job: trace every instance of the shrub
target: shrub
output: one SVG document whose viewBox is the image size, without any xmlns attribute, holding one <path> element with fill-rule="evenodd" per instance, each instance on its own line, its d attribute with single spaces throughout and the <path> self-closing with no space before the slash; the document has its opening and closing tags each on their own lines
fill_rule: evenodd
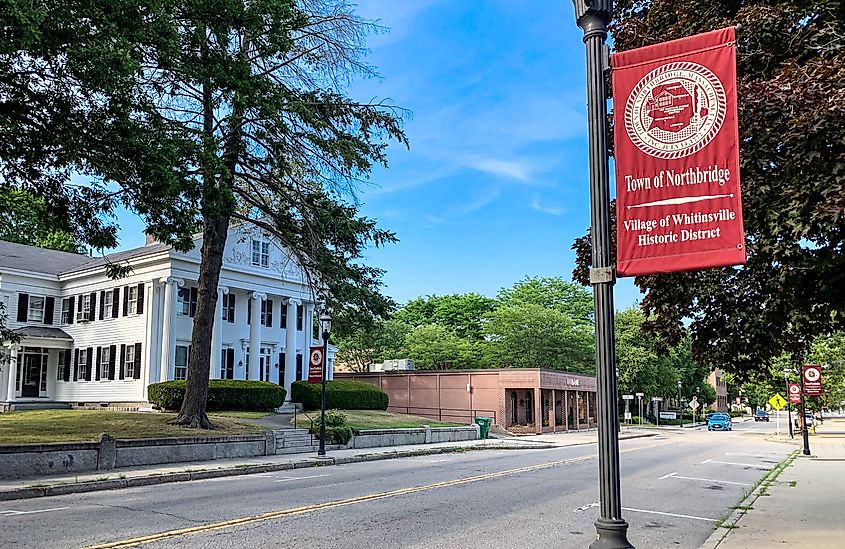
<svg viewBox="0 0 845 549">
<path fill-rule="evenodd" d="M 326 383 L 326 407 L 333 409 L 358 410 L 387 410 L 389 403 L 389 398 L 387 394 L 376 386 L 364 382 L 345 380 L 331 380 Z M 321 384 L 310 384 L 306 381 L 297 381 L 292 384 L 291 391 L 291 399 L 295 402 L 301 403 L 306 410 L 320 409 L 321 399 Z"/>
<path fill-rule="evenodd" d="M 336 427 L 341 427 L 346 425 L 347 417 L 342 411 L 338 410 L 327 410 L 325 415 L 327 428 Z M 319 426 L 321 418 L 318 415 L 315 421 L 316 425 Z"/>
<path fill-rule="evenodd" d="M 269 382 L 236 380 L 209 380 L 209 390 L 207 402 L 207 410 L 211 411 L 230 410 L 255 411 L 269 411 L 280 406 L 284 403 L 286 394 L 284 387 Z M 155 406 L 167 410 L 180 410 L 183 401 L 186 387 L 186 380 L 177 380 L 148 385 L 148 401 Z"/>
<path fill-rule="evenodd" d="M 742 412 L 738 411 L 730 411 L 729 414 L 731 418 L 741 417 L 743 415 Z"/>
</svg>

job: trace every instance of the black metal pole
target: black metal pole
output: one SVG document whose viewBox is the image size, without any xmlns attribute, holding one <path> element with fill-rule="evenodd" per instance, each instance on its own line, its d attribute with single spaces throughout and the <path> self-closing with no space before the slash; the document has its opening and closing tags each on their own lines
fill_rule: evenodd
<svg viewBox="0 0 845 549">
<path fill-rule="evenodd" d="M 622 518 L 621 509 L 619 446 L 615 405 L 617 398 L 613 294 L 614 276 L 610 244 L 610 202 L 608 164 L 608 139 L 605 73 L 607 67 L 607 29 L 612 13 L 612 0 L 577 0 L 573 0 L 577 25 L 583 30 L 586 55 L 590 190 L 591 214 L 592 262 L 589 279 L 593 288 L 595 314 L 598 420 L 598 443 L 600 503 L 600 517 L 595 523 L 598 538 L 589 546 L 593 549 L 632 548 L 626 537 L 628 525 Z"/>
<path fill-rule="evenodd" d="M 323 337 L 323 358 L 321 382 L 321 417 L 319 433 L 319 443 L 318 456 L 325 456 L 326 452 L 325 447 L 325 421 L 326 399 L 327 354 L 329 333 L 324 331 L 322 335 Z"/>
<path fill-rule="evenodd" d="M 792 422 L 791 409 L 791 396 L 789 390 L 789 382 L 788 373 L 784 370 L 785 384 L 786 391 L 787 397 L 788 421 L 788 425 L 789 433 L 790 438 L 794 438 L 794 434 Z"/>
<path fill-rule="evenodd" d="M 801 406 L 800 415 L 803 434 L 803 455 L 812 455 L 809 446 L 809 436 L 806 418 L 805 393 L 804 378 L 803 368 L 799 368 L 799 372 L 801 391 Z"/>
</svg>

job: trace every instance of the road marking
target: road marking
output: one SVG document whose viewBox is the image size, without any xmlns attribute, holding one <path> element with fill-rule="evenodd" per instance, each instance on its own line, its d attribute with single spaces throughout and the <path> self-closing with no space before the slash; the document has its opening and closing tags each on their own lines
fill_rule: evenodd
<svg viewBox="0 0 845 549">
<path fill-rule="evenodd" d="M 771 453 L 758 453 L 756 454 L 738 453 L 729 452 L 724 455 L 741 456 L 746 457 L 769 458 L 767 457 L 781 457 L 783 454 Z"/>
<path fill-rule="evenodd" d="M 670 513 L 657 511 L 640 509 L 623 507 L 622 509 L 626 511 L 654 514 L 673 517 L 690 519 L 703 521 L 714 522 L 718 522 L 718 519 L 681 514 Z"/>
<path fill-rule="evenodd" d="M 593 454 L 512 469 L 460 478 L 453 480 L 377 493 L 294 508 L 286 509 L 214 523 L 209 523 L 192 527 L 178 529 L 101 544 L 88 546 L 83 549 L 111 549 L 124 548 L 147 544 L 168 539 L 209 532 L 223 530 L 239 526 L 258 523 L 288 517 L 301 515 L 317 511 L 347 506 L 359 503 L 379 500 L 433 490 L 440 488 L 467 484 L 522 473 L 538 471 L 564 465 L 597 459 L 597 455 Z M 660 443 L 622 450 L 620 454 L 664 446 L 669 443 Z"/>
<path fill-rule="evenodd" d="M 720 461 L 708 459 L 701 462 L 701 464 L 705 464 L 710 463 L 714 464 L 731 465 L 741 466 L 761 469 L 764 470 L 769 470 L 772 468 L 758 464 L 741 463 L 735 462 Z"/>
<path fill-rule="evenodd" d="M 712 482 L 724 484 L 728 484 L 746 486 L 750 484 L 745 483 L 704 478 L 683 476 L 679 475 L 676 473 L 671 473 L 658 478 L 660 480 L 674 478 L 690 480 L 695 480 L 707 482 Z"/>
<path fill-rule="evenodd" d="M 331 475 L 325 474 L 315 475 L 300 477 L 283 477 L 277 480 L 274 480 L 274 482 L 287 482 L 291 481 L 318 478 L 327 477 Z"/>
<path fill-rule="evenodd" d="M 0 510 L 0 516 L 13 516 L 33 514 L 64 510 L 70 507 L 60 507 L 58 508 L 53 508 L 43 509 L 28 511 L 19 511 L 10 509 L 8 510 Z"/>
<path fill-rule="evenodd" d="M 628 511 L 662 515 L 697 520 L 713 522 L 718 522 L 718 519 L 681 514 L 672 513 L 626 507 L 622 507 L 622 510 Z M 575 509 L 575 512 L 579 512 L 587 510 L 591 508 L 597 507 L 601 504 L 598 502 L 593 502 L 595 503 L 588 504 Z"/>
</svg>

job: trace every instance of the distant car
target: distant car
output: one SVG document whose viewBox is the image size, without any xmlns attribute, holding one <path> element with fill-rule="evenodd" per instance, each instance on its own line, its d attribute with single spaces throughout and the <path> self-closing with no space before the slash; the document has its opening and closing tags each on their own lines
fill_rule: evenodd
<svg viewBox="0 0 845 549">
<path fill-rule="evenodd" d="M 730 416 L 724 413 L 715 413 L 710 415 L 707 421 L 708 430 L 711 431 L 717 430 L 730 431 L 732 430 L 732 422 Z"/>
<path fill-rule="evenodd" d="M 754 417 L 755 421 L 764 421 L 768 422 L 769 420 L 769 414 L 764 410 L 760 409 L 755 412 L 755 413 Z"/>
</svg>

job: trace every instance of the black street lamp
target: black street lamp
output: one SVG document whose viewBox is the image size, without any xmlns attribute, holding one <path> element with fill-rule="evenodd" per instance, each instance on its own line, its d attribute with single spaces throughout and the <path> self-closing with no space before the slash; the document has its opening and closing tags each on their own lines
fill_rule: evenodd
<svg viewBox="0 0 845 549">
<path fill-rule="evenodd" d="M 600 516 L 595 523 L 598 538 L 589 546 L 593 549 L 632 548 L 626 537 L 628 523 L 621 518 L 620 465 L 616 410 L 617 381 L 614 372 L 616 366 L 613 291 L 615 276 L 611 255 L 610 224 L 610 200 L 608 156 L 607 99 L 605 72 L 608 68 L 607 29 L 613 11 L 612 0 L 573 0 L 576 22 L 582 30 L 586 53 L 588 126 L 592 254 L 590 281 L 593 288 L 594 303 L 598 416 L 598 445 L 600 497 Z"/>
<path fill-rule="evenodd" d="M 792 421 L 791 410 L 791 398 L 789 390 L 789 373 L 790 371 L 788 367 L 784 367 L 784 373 L 785 385 L 787 397 L 788 421 L 788 425 L 790 438 L 794 438 L 794 434 Z"/>
<path fill-rule="evenodd" d="M 328 311 L 324 311 L 320 317 L 320 329 L 323 341 L 323 358 L 321 382 L 321 416 L 319 434 L 319 443 L 318 456 L 325 456 L 325 419 L 326 401 L 327 359 L 328 343 L 331 331 L 332 318 Z"/>
<path fill-rule="evenodd" d="M 800 415 L 803 434 L 803 449 L 802 451 L 803 455 L 811 455 L 809 444 L 809 431 L 807 423 L 807 417 L 805 397 L 805 388 L 803 367 L 799 371 L 801 395 L 800 400 L 801 407 L 800 411 Z"/>
<path fill-rule="evenodd" d="M 682 397 L 682 392 L 681 394 L 682 388 L 682 381 L 678 379 L 677 383 L 678 393 L 678 398 L 677 405 L 680 410 L 682 407 L 681 401 Z"/>
</svg>

